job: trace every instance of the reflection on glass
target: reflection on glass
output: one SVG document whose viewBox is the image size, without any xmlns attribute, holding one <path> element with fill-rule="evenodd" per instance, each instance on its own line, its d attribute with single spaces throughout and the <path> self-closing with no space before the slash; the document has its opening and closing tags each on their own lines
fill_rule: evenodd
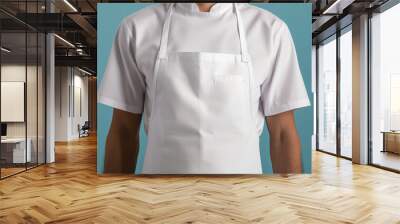
<svg viewBox="0 0 400 224">
<path fill-rule="evenodd" d="M 375 15 L 372 19 L 372 50 L 375 54 L 372 54 L 372 78 L 371 83 L 372 87 L 371 112 L 372 154 L 372 163 L 393 169 L 400 170 L 400 77 L 400 66 L 399 59 L 400 45 L 398 41 L 400 38 L 400 33 L 393 27 L 398 27 L 398 21 L 400 21 L 400 5 L 397 5 L 392 8 L 380 14 Z"/>
<path fill-rule="evenodd" d="M 318 102 L 319 115 L 318 126 L 319 124 L 318 133 L 318 145 L 319 149 L 327 152 L 336 153 L 336 41 L 334 37 L 333 40 L 319 46 L 318 51 L 318 91 L 319 95 Z"/>
<path fill-rule="evenodd" d="M 340 40 L 340 66 L 341 70 L 340 75 L 340 109 L 341 131 L 341 155 L 347 157 L 352 158 L 352 34 L 351 30 L 341 35 Z"/>
</svg>

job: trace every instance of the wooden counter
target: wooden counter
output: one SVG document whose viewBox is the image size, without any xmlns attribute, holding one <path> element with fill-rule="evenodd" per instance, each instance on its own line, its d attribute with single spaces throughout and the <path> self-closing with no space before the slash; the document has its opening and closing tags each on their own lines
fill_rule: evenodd
<svg viewBox="0 0 400 224">
<path fill-rule="evenodd" d="M 390 152 L 398 154 L 400 154 L 400 131 L 386 131 L 381 133 L 383 133 L 383 152 Z"/>
</svg>

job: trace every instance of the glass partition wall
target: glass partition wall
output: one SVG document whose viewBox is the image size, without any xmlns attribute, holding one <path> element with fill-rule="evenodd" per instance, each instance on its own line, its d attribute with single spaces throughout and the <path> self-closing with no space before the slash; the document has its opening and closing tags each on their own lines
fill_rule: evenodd
<svg viewBox="0 0 400 224">
<path fill-rule="evenodd" d="M 368 112 L 369 120 L 368 126 L 369 142 L 368 164 L 400 173 L 400 65 L 399 61 L 400 43 L 400 33 L 397 28 L 400 20 L 400 4 L 393 4 L 389 2 L 388 6 L 383 5 L 370 14 L 368 27 L 369 53 L 368 70 L 369 74 L 368 99 Z M 349 159 L 352 157 L 352 29 L 351 25 L 337 32 L 335 36 L 323 41 L 317 45 L 317 114 L 317 150 L 326 152 Z"/>
<path fill-rule="evenodd" d="M 30 150 L 26 150 L 29 145 L 26 140 L 26 109 L 25 105 L 26 85 L 26 32 L 5 33 L 1 32 L 1 39 L 2 53 L 1 60 L 1 115 L 1 125 L 2 129 L 0 151 L 1 149 L 1 178 L 26 170 L 26 161 L 30 163 Z"/>
<path fill-rule="evenodd" d="M 352 157 L 352 64 L 352 38 L 351 25 L 350 25 L 318 44 L 317 49 L 317 128 L 317 150 L 349 159 Z"/>
<path fill-rule="evenodd" d="M 0 178 L 2 179 L 15 174 L 45 163 L 45 60 L 46 56 L 45 51 L 45 34 L 40 32 L 32 27 L 19 21 L 11 15 L 5 13 L 1 10 L 0 15 L 0 42 L 1 52 L 0 61 L 1 103 L 0 107 L 1 133 L 0 156 Z M 17 7 L 25 12 L 38 12 L 39 8 L 39 1 L 30 2 L 24 1 L 19 1 Z"/>
</svg>

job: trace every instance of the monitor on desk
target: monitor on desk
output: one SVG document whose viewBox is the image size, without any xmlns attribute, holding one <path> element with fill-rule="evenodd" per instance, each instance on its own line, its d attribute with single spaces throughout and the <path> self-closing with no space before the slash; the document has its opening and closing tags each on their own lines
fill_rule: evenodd
<svg viewBox="0 0 400 224">
<path fill-rule="evenodd" d="M 7 124 L 5 123 L 1 123 L 1 137 L 4 138 L 7 136 Z"/>
</svg>

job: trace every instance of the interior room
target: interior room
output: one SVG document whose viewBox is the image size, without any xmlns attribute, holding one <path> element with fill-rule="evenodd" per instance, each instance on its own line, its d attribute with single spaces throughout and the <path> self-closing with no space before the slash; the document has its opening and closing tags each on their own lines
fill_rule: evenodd
<svg viewBox="0 0 400 224">
<path fill-rule="evenodd" d="M 312 138 L 312 173 L 303 175 L 272 175 L 266 176 L 244 175 L 187 176 L 99 175 L 96 171 L 98 160 L 97 153 L 97 8 L 100 3 L 133 3 L 137 1 L 97 0 L 1 0 L 0 5 L 0 112 L 1 133 L 0 156 L 0 223 L 116 223 L 364 223 L 400 223 L 400 217 L 400 167 L 400 66 L 398 53 L 400 49 L 400 2 L 396 0 L 279 0 L 261 1 L 266 3 L 309 4 L 311 9 L 312 45 L 312 93 L 314 97 L 314 132 Z"/>
<path fill-rule="evenodd" d="M 76 24 L 73 29 L 61 28 L 69 32 L 62 33 L 60 27 L 56 25 L 41 26 L 46 19 L 40 17 L 51 10 L 55 13 L 66 9 L 70 10 L 69 5 L 55 1 L 38 1 L 2 1 L 0 15 L 1 21 L 1 58 L 1 134 L 2 138 L 1 153 L 0 178 L 3 179 L 46 163 L 55 162 L 54 144 L 62 144 L 92 135 L 96 135 L 96 90 L 95 63 L 92 59 L 95 52 L 89 45 L 94 45 L 92 40 L 89 44 L 81 33 L 81 28 Z M 49 38 L 48 32 L 53 30 L 60 31 Z M 66 36 L 70 36 L 75 39 L 68 41 Z M 78 60 L 83 58 L 87 60 Z"/>
</svg>

